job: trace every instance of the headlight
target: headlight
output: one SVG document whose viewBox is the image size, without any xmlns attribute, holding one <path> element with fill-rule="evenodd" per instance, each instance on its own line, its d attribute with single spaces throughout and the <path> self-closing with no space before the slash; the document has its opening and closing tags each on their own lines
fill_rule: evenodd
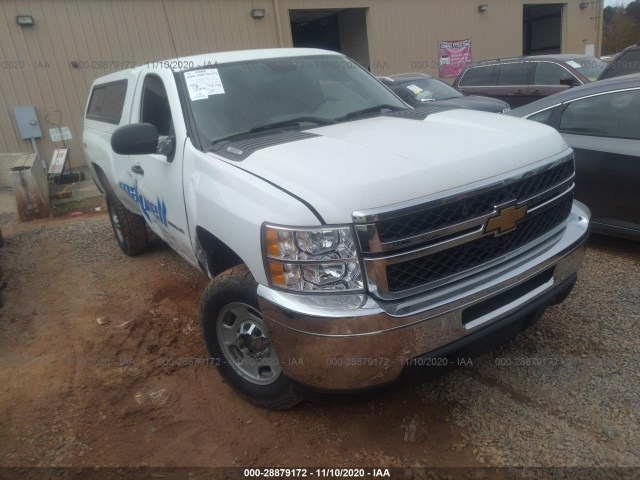
<svg viewBox="0 0 640 480">
<path fill-rule="evenodd" d="M 289 290 L 304 291 L 363 291 L 362 270 L 359 261 L 351 227 L 311 228 L 297 228 L 279 227 L 264 225 L 263 230 L 267 273 L 271 286 Z"/>
</svg>

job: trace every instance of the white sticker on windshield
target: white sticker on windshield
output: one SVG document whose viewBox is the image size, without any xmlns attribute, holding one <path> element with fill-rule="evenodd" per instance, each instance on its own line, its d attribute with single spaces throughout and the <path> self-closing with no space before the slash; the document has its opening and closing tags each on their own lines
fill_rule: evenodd
<svg viewBox="0 0 640 480">
<path fill-rule="evenodd" d="M 423 89 L 422 89 L 416 85 L 412 85 L 414 84 L 407 86 L 406 88 L 410 90 L 416 95 L 417 95 L 423 91 Z"/>
<path fill-rule="evenodd" d="M 185 78 L 191 101 L 205 99 L 211 95 L 224 94 L 225 92 L 219 73 L 217 69 L 204 69 L 200 70 L 190 71 L 184 73 Z"/>
<path fill-rule="evenodd" d="M 571 60 L 567 61 L 566 63 L 569 65 L 574 68 L 580 68 L 582 65 L 579 63 L 575 61 Z"/>
</svg>

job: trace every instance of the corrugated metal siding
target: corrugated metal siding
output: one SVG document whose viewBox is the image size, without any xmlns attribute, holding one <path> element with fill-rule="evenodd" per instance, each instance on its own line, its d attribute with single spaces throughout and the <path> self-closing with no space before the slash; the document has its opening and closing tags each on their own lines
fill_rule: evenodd
<svg viewBox="0 0 640 480">
<path fill-rule="evenodd" d="M 77 163 L 83 162 L 81 143 L 83 114 L 90 85 L 95 78 L 130 65 L 180 56 L 216 51 L 279 46 L 275 8 L 280 15 L 282 46 L 291 46 L 289 9 L 344 8 L 367 8 L 367 24 L 372 71 L 378 75 L 414 71 L 437 74 L 437 41 L 472 38 L 474 60 L 522 54 L 522 9 L 524 0 L 311 0 L 185 0 L 177 1 L 145 0 L 1 0 L 0 5 L 0 62 L 23 61 L 25 68 L 0 68 L 0 152 L 30 151 L 30 144 L 20 138 L 12 119 L 11 107 L 18 105 L 36 105 L 44 135 L 41 146 L 42 157 L 49 160 L 55 146 L 49 141 L 47 118 L 57 123 L 59 119 L 55 111 L 62 112 L 62 125 L 70 127 L 74 138 L 68 145 L 72 150 L 72 160 Z M 584 53 L 584 43 L 596 43 L 599 50 L 595 3 L 580 11 L 579 0 L 568 0 L 565 9 L 564 52 Z M 18 27 L 15 17 L 19 14 L 31 14 L 35 21 L 34 27 Z M 255 20 L 249 16 L 252 8 L 265 8 L 265 19 Z M 476 9 L 480 3 L 489 4 L 489 10 L 481 15 Z M 167 16 L 170 22 L 175 51 L 168 28 Z M 534 3 L 559 3 L 553 0 L 541 0 Z M 71 66 L 73 61 L 79 62 L 78 69 Z"/>
<path fill-rule="evenodd" d="M 525 1 L 511 0 L 396 0 L 392 1 L 338 0 L 280 0 L 279 4 L 283 23 L 283 35 L 286 46 L 292 46 L 288 10 L 293 9 L 338 8 L 368 8 L 368 27 L 372 72 L 379 75 L 415 71 L 438 75 L 438 57 L 437 46 L 439 41 L 472 38 L 472 52 L 474 61 L 496 58 L 522 55 L 523 18 L 523 5 L 528 4 L 552 4 L 565 3 L 554 0 Z M 594 5 L 582 11 L 579 7 L 580 0 L 568 0 L 565 5 L 564 34 L 564 51 L 570 53 L 584 53 L 584 43 L 599 43 L 598 35 L 593 18 L 596 14 Z M 477 12 L 480 3 L 489 5 L 485 13 Z"/>
<path fill-rule="evenodd" d="M 24 68 L 0 68 L 0 152 L 32 151 L 30 142 L 21 140 L 10 109 L 17 105 L 35 105 L 44 137 L 41 141 L 40 152 L 48 162 L 56 145 L 50 141 L 48 130 L 53 127 L 46 119 L 58 123 L 60 115 L 54 111 L 62 112 L 61 125 L 70 127 L 74 139 L 67 143 L 72 153 L 72 162 L 84 162 L 81 142 L 83 115 L 90 86 L 95 78 L 123 68 L 152 61 L 172 58 L 183 55 L 238 49 L 277 47 L 277 35 L 271 2 L 267 0 L 187 0 L 163 2 L 159 0 L 62 0 L 18 1 L 2 0 L 0 4 L 0 61 L 24 61 Z M 21 27 L 16 24 L 17 14 L 28 14 L 34 16 L 34 27 Z M 250 18 L 251 8 L 271 9 L 271 14 L 259 21 Z M 175 45 L 175 52 L 169 33 L 165 7 Z M 80 63 L 76 69 L 71 66 L 74 61 Z"/>
</svg>

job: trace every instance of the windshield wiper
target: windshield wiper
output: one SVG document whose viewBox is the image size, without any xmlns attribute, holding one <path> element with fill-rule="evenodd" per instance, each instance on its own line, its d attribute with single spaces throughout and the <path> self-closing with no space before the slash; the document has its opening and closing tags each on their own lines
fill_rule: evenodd
<svg viewBox="0 0 640 480">
<path fill-rule="evenodd" d="M 281 121 L 267 124 L 251 128 L 247 133 L 255 133 L 278 128 L 293 126 L 297 126 L 303 123 L 313 123 L 319 125 L 326 125 L 335 124 L 336 121 L 329 119 L 317 117 L 309 116 L 302 116 L 304 117 L 299 117 Z"/>
<path fill-rule="evenodd" d="M 317 117 L 305 116 L 272 123 L 252 128 L 247 131 L 234 134 L 212 141 L 208 148 L 209 151 L 214 150 L 216 145 L 228 141 L 230 141 L 242 138 L 252 134 L 274 129 L 291 126 L 297 126 L 303 123 L 314 123 L 320 125 L 328 125 L 338 123 L 334 120 Z"/>
<path fill-rule="evenodd" d="M 378 105 L 351 112 L 337 119 L 338 121 L 343 120 L 347 120 L 368 115 L 381 112 L 384 110 L 392 110 L 390 111 L 404 110 L 405 108 L 393 105 L 387 104 Z"/>
</svg>

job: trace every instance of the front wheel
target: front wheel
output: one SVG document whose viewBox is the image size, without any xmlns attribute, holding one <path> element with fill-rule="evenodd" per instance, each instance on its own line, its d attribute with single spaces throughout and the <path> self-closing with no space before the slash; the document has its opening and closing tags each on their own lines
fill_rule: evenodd
<svg viewBox="0 0 640 480">
<path fill-rule="evenodd" d="M 119 246 L 126 255 L 133 256 L 138 255 L 144 252 L 148 249 L 148 242 L 146 222 L 142 216 L 131 213 L 120 201 L 113 192 L 108 192 L 106 196 L 107 206 L 110 219 L 117 242 Z"/>
<path fill-rule="evenodd" d="M 279 410 L 289 409 L 302 401 L 282 372 L 275 351 L 270 342 L 268 332 L 259 309 L 256 292 L 257 284 L 246 266 L 242 265 L 231 268 L 219 275 L 209 284 L 202 297 L 200 309 L 200 319 L 205 343 L 221 374 L 230 385 L 251 402 L 262 407 Z"/>
</svg>

